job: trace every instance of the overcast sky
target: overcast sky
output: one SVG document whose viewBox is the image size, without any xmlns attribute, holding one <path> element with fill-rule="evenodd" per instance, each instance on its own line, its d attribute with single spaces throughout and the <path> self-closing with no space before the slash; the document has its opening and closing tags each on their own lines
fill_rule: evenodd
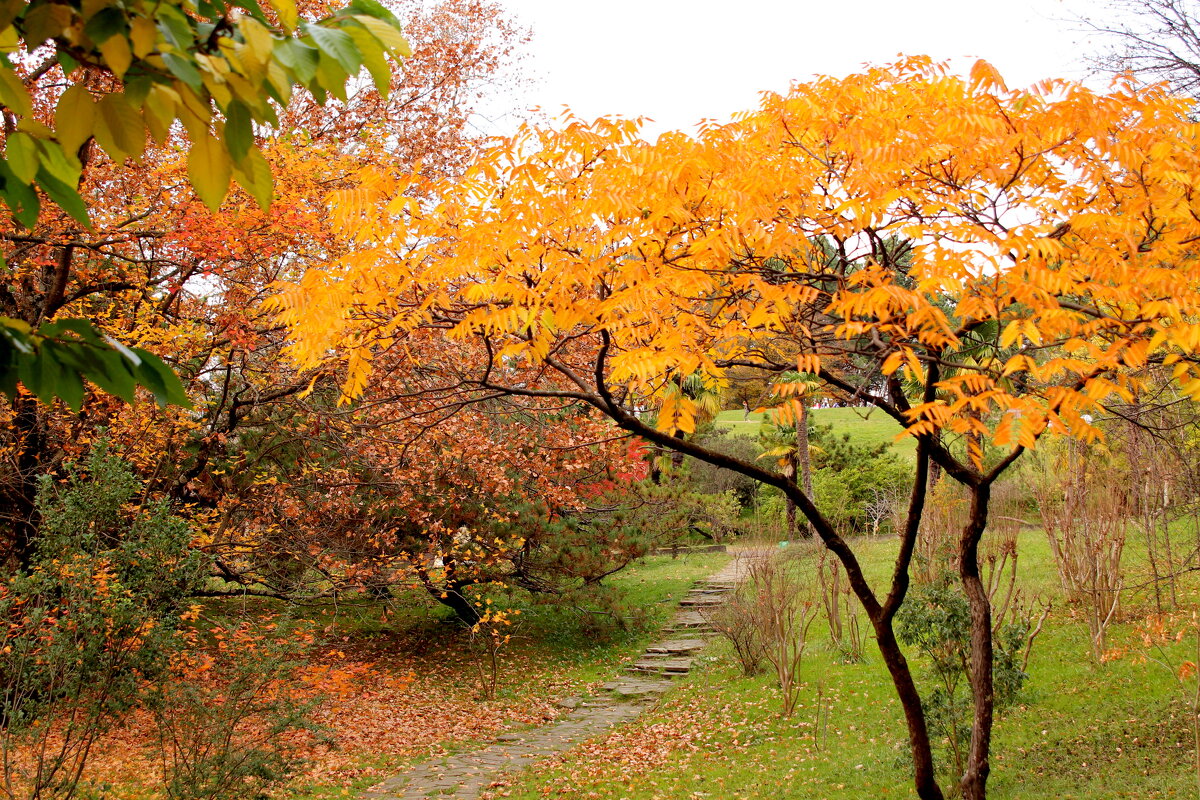
<svg viewBox="0 0 1200 800">
<path fill-rule="evenodd" d="M 650 133 L 673 128 L 690 129 L 703 118 L 727 119 L 731 113 L 754 107 L 762 90 L 784 91 L 791 80 L 803 80 L 817 74 L 844 75 L 858 70 L 864 63 L 887 63 L 900 53 L 929 55 L 956 63 L 964 73 L 977 58 L 985 58 L 999 68 L 1010 86 L 1025 85 L 1044 77 L 1083 77 L 1081 54 L 1090 44 L 1066 21 L 1071 11 L 1058 0 L 792 0 L 497 0 L 535 33 L 524 66 L 527 78 L 520 94 L 502 99 L 501 104 L 538 107 L 555 116 L 565 104 L 583 118 L 609 114 L 653 117 Z M 500 109 L 488 109 L 488 116 L 501 117 Z"/>
</svg>

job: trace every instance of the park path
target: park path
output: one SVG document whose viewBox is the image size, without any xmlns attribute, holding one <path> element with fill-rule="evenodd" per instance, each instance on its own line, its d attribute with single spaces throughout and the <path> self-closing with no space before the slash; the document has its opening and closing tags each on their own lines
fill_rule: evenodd
<svg viewBox="0 0 1200 800">
<path fill-rule="evenodd" d="M 524 768 L 599 735 L 642 714 L 671 684 L 672 679 L 687 675 L 694 664 L 696 655 L 714 632 L 702 610 L 719 604 L 735 589 L 748 570 L 748 562 L 756 553 L 736 553 L 726 566 L 708 578 L 697 581 L 681 601 L 676 612 L 663 631 L 663 639 L 649 646 L 620 676 L 603 685 L 601 693 L 589 697 L 567 698 L 559 703 L 570 710 L 550 724 L 501 735 L 490 746 L 422 763 L 404 773 L 386 780 L 359 796 L 364 800 L 414 800 L 418 798 L 453 798 L 457 800 L 475 800 L 504 774 Z"/>
</svg>

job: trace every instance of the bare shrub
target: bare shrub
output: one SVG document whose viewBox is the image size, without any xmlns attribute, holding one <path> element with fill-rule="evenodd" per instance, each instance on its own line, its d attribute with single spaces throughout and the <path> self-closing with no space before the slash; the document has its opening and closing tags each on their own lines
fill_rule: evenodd
<svg viewBox="0 0 1200 800">
<path fill-rule="evenodd" d="M 821 591 L 821 599 L 830 631 L 830 645 L 842 653 L 843 660 L 850 663 L 863 661 L 863 645 L 864 637 L 858 614 L 859 605 L 848 582 L 843 582 L 840 562 L 831 556 L 827 550 L 821 550 L 818 558 L 817 569 L 818 584 Z"/>
<path fill-rule="evenodd" d="M 1035 486 L 1041 516 L 1066 600 L 1080 609 L 1088 625 L 1092 652 L 1098 660 L 1104 652 L 1107 630 L 1118 610 L 1123 582 L 1121 564 L 1127 533 L 1127 507 L 1126 488 L 1113 472 L 1100 464 L 1084 446 L 1071 442 L 1064 454 Z"/>
<path fill-rule="evenodd" d="M 939 580 L 943 570 L 955 568 L 953 555 L 957 549 L 957 540 L 966 523 L 969 509 L 969 504 L 965 490 L 959 485 L 944 479 L 934 487 L 929 496 L 916 545 L 914 579 L 918 584 L 929 585 Z"/>
<path fill-rule="evenodd" d="M 774 670 L 782 695 L 782 717 L 790 717 L 794 712 L 798 701 L 801 684 L 799 678 L 809 630 L 818 613 L 816 603 L 805 597 L 805 585 L 795 559 L 776 556 L 753 561 L 747 577 L 759 605 L 765 641 L 764 657 Z"/>
<path fill-rule="evenodd" d="M 761 608 L 755 593 L 747 587 L 742 587 L 720 605 L 702 609 L 702 614 L 711 626 L 730 643 L 744 675 L 753 676 L 761 671 L 765 657 L 764 625 L 761 616 Z"/>
<path fill-rule="evenodd" d="M 154 685 L 154 709 L 163 774 L 163 793 L 167 800 L 235 800 L 248 797 L 265 797 L 268 789 L 288 776 L 300 757 L 297 733 L 318 731 L 308 716 L 319 700 L 291 688 L 312 643 L 311 634 L 287 621 L 263 626 L 246 622 L 217 629 L 215 650 L 210 653 L 194 646 L 176 660 L 172 675 Z"/>
</svg>

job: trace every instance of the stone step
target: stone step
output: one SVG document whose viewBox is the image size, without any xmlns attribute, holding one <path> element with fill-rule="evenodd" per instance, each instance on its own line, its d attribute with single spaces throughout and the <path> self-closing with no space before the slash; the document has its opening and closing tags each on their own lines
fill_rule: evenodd
<svg viewBox="0 0 1200 800">
<path fill-rule="evenodd" d="M 676 628 L 701 627 L 705 627 L 709 625 L 708 621 L 701 612 L 694 610 L 681 610 L 670 620 L 669 625 Z"/>
<path fill-rule="evenodd" d="M 690 671 L 695 662 L 693 658 L 673 658 L 661 657 L 642 658 L 625 669 L 630 672 L 659 674 L 668 676 L 685 675 Z"/>
<path fill-rule="evenodd" d="M 694 638 L 686 638 L 684 639 L 675 639 L 653 644 L 646 648 L 646 653 L 651 654 L 665 654 L 670 655 L 687 653 L 693 651 L 698 650 L 706 646 L 707 642 L 702 639 Z"/>
<path fill-rule="evenodd" d="M 699 597 L 686 597 L 678 603 L 681 608 L 714 608 L 722 605 L 726 602 L 724 597 L 701 596 Z"/>
<path fill-rule="evenodd" d="M 604 684 L 601 688 L 623 697 L 642 697 L 660 694 L 671 688 L 670 680 L 654 679 L 643 677 L 629 677 Z"/>
<path fill-rule="evenodd" d="M 673 626 L 664 629 L 663 634 L 674 637 L 712 637 L 719 632 L 709 624 L 701 625 Z"/>
</svg>

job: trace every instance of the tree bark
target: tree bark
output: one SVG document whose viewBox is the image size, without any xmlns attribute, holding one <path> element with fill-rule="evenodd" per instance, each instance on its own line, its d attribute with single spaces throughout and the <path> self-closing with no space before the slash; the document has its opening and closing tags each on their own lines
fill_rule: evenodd
<svg viewBox="0 0 1200 800">
<path fill-rule="evenodd" d="M 808 496 L 812 497 L 812 473 L 809 449 L 808 420 L 809 413 L 807 404 L 801 399 L 795 401 L 796 408 L 796 427 L 797 441 L 796 445 L 798 469 L 803 490 Z M 813 529 L 806 518 L 800 530 L 801 536 L 806 539 L 812 538 L 814 534 Z"/>
<path fill-rule="evenodd" d="M 978 560 L 978 546 L 986 526 L 991 483 L 986 481 L 973 488 L 970 518 L 961 535 L 959 546 L 959 574 L 971 611 L 971 644 L 969 678 L 974 708 L 971 740 L 966 769 L 960 783 L 964 800 L 985 800 L 987 780 L 990 772 L 989 754 L 994 717 L 993 652 L 991 609 L 986 587 L 981 578 Z"/>
<path fill-rule="evenodd" d="M 11 527 L 10 555 L 21 570 L 28 569 L 36 547 L 39 522 L 36 504 L 38 477 L 42 472 L 46 443 L 46 424 L 44 414 L 36 399 L 30 396 L 21 396 L 14 401 L 13 426 L 17 448 L 15 485 L 7 493 Z"/>
</svg>

